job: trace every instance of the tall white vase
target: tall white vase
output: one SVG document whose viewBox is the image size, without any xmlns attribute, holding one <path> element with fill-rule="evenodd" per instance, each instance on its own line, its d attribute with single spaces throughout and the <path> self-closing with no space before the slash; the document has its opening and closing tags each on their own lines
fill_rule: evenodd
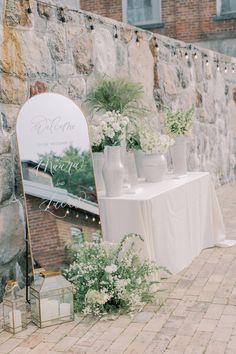
<svg viewBox="0 0 236 354">
<path fill-rule="evenodd" d="M 146 154 L 141 150 L 134 150 L 134 154 L 136 166 L 137 172 L 138 177 L 143 178 L 144 178 L 144 174 L 143 161 L 143 156 Z"/>
<path fill-rule="evenodd" d="M 97 192 L 100 192 L 105 191 L 105 187 L 102 171 L 104 164 L 105 160 L 104 153 L 102 152 L 95 152 L 91 155 L 93 155 L 93 159 L 94 173 L 96 185 Z"/>
<path fill-rule="evenodd" d="M 187 138 L 184 136 L 177 136 L 175 139 L 175 143 L 170 148 L 173 166 L 173 171 L 176 176 L 180 176 L 188 174 L 187 173 L 187 163 L 186 148 Z"/>
<path fill-rule="evenodd" d="M 145 177 L 147 182 L 159 182 L 163 180 L 167 172 L 167 163 L 166 159 L 164 155 L 160 153 L 155 153 L 153 154 L 145 154 L 143 158 L 143 162 Z"/>
<path fill-rule="evenodd" d="M 102 173 L 103 173 L 103 177 L 104 179 L 106 191 L 106 196 L 111 197 L 116 197 L 121 196 L 123 192 L 124 172 L 124 167 L 121 161 L 121 151 L 120 146 L 106 146 L 105 149 L 105 160 Z"/>
</svg>

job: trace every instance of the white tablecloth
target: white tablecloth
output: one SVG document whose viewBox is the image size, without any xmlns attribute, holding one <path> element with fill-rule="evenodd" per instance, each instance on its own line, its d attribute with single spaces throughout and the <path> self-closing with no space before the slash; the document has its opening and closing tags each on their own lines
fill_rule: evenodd
<svg viewBox="0 0 236 354">
<path fill-rule="evenodd" d="M 155 261 L 160 265 L 167 267 L 173 273 L 177 273 L 190 264 L 193 259 L 200 253 L 202 249 L 213 246 L 225 239 L 224 223 L 214 187 L 212 184 L 209 173 L 196 172 L 192 172 L 184 177 L 177 179 L 172 177 L 158 183 L 146 183 L 140 184 L 141 191 L 136 194 L 127 194 L 116 198 L 100 197 L 99 199 L 101 222 L 102 220 L 104 240 L 111 242 L 119 242 L 125 234 L 132 233 L 138 233 L 145 239 L 143 251 L 146 256 Z"/>
</svg>

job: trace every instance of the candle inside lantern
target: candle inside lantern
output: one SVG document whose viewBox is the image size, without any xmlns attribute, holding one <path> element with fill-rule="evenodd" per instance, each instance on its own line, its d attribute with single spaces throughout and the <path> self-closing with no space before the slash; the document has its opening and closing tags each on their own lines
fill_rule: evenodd
<svg viewBox="0 0 236 354">
<path fill-rule="evenodd" d="M 46 298 L 41 300 L 41 320 L 42 322 L 57 319 L 59 316 L 59 304 L 57 300 L 49 300 Z"/>
<path fill-rule="evenodd" d="M 46 298 L 41 300 L 40 301 L 40 310 L 41 320 L 42 322 L 50 320 L 51 315 L 50 314 L 50 309 L 47 304 L 48 304 L 48 299 Z"/>
<path fill-rule="evenodd" d="M 9 318 L 10 328 L 16 333 L 20 332 L 22 330 L 22 326 L 21 311 L 19 310 L 14 310 L 9 312 Z"/>
<path fill-rule="evenodd" d="M 71 308 L 70 303 L 61 303 L 60 306 L 60 318 L 61 316 L 64 320 L 68 320 L 70 317 Z"/>
<path fill-rule="evenodd" d="M 49 300 L 48 302 L 50 310 L 51 316 L 51 320 L 57 319 L 59 316 L 59 302 L 56 300 Z"/>
</svg>

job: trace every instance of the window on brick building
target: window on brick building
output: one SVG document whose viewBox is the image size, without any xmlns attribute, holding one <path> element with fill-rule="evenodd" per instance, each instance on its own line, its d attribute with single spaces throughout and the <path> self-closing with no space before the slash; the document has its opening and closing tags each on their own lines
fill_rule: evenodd
<svg viewBox="0 0 236 354">
<path fill-rule="evenodd" d="M 161 22 L 161 0 L 123 0 L 123 17 L 124 21 L 138 26 L 142 26 L 155 24 Z"/>
<path fill-rule="evenodd" d="M 71 227 L 71 232 L 72 238 L 75 243 L 80 243 L 84 242 L 84 237 L 82 228 Z"/>
<path fill-rule="evenodd" d="M 67 6 L 69 8 L 77 10 L 80 9 L 80 0 L 55 0 L 56 5 L 61 6 Z M 48 2 L 50 5 L 51 1 L 52 0 L 43 0 L 43 2 Z"/>
<path fill-rule="evenodd" d="M 236 13 L 236 0 L 221 0 L 221 11 L 220 11 L 222 15 L 227 14 L 229 14 Z"/>
</svg>

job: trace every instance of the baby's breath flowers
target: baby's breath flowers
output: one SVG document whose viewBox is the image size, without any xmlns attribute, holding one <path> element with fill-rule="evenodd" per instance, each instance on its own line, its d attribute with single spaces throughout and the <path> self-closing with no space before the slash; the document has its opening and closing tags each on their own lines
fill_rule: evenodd
<svg viewBox="0 0 236 354">
<path fill-rule="evenodd" d="M 155 153 L 159 153 L 163 154 L 166 153 L 169 147 L 174 144 L 174 140 L 172 139 L 167 135 L 161 134 L 157 132 L 149 130 L 142 130 L 140 133 L 140 140 L 142 151 L 143 151 L 150 154 Z"/>
</svg>

